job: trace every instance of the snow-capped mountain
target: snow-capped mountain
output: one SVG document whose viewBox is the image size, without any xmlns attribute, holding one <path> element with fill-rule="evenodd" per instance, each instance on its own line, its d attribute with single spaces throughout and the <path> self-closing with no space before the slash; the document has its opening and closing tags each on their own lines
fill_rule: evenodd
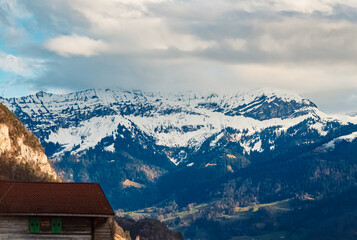
<svg viewBox="0 0 357 240">
<path fill-rule="evenodd" d="M 308 156 L 315 157 L 314 153 L 334 151 L 334 157 L 340 149 L 334 150 L 331 146 L 347 141 L 354 144 L 353 138 L 357 129 L 357 118 L 350 116 L 331 116 L 320 111 L 315 104 L 298 94 L 279 90 L 256 90 L 226 94 L 203 94 L 192 92 L 169 94 L 119 90 L 96 90 L 92 89 L 63 95 L 40 92 L 34 95 L 17 98 L 0 99 L 40 140 L 48 156 L 55 160 L 54 165 L 58 174 L 65 180 L 82 181 L 95 181 L 101 183 L 114 207 L 122 208 L 122 204 L 134 208 L 164 200 L 169 192 L 174 196 L 178 190 L 181 194 L 179 198 L 189 202 L 209 200 L 201 198 L 199 194 L 200 189 L 223 184 L 226 178 L 247 169 L 249 179 L 256 169 L 264 173 L 263 165 L 270 171 L 275 163 L 282 166 L 286 162 L 312 151 Z M 213 196 L 223 192 L 215 187 L 210 195 L 203 193 L 203 196 Z M 285 194 L 295 194 L 293 189 L 287 188 Z M 144 193 L 145 198 L 131 195 Z M 134 186 L 141 186 L 135 193 Z M 301 175 L 306 173 L 300 168 Z M 297 167 L 301 163 L 296 159 Z M 306 159 L 305 164 L 311 163 Z M 133 183 L 128 187 L 127 182 Z M 266 162 L 273 165 L 266 166 Z"/>
<path fill-rule="evenodd" d="M 224 234 L 230 229 L 241 233 L 241 226 L 247 223 L 251 232 L 251 222 L 258 223 L 263 215 L 271 216 L 270 205 L 284 202 L 283 211 L 289 213 L 296 212 L 283 220 L 298 216 L 306 204 L 335 196 L 349 197 L 349 192 L 357 187 L 357 116 L 332 116 L 321 112 L 314 103 L 299 95 L 290 92 L 277 90 L 257 90 L 227 94 L 201 94 L 193 92 L 167 94 L 117 90 L 92 90 L 59 95 L 42 92 L 30 96 L 0 100 L 13 111 L 40 140 L 57 173 L 62 179 L 72 181 L 88 181 L 100 183 L 114 209 L 122 209 L 126 212 L 141 213 L 146 217 L 170 219 L 171 227 L 184 226 L 195 232 L 202 227 L 211 233 L 212 223 L 216 224 L 225 219 L 242 219 L 244 224 L 232 222 L 232 228 L 224 228 Z M 0 123 L 0 161 L 2 149 L 7 149 L 11 140 L 7 135 L 7 129 Z M 237 209 L 250 207 L 269 206 L 258 211 L 249 210 L 253 217 L 237 217 Z M 36 160 L 36 156 L 22 150 L 29 160 Z M 267 225 L 270 232 L 280 215 Z M 43 160 L 42 170 L 50 165 Z M 277 225 L 275 229 L 279 230 L 281 226 Z M 347 204 L 346 209 L 352 208 Z"/>
<path fill-rule="evenodd" d="M 239 142 L 246 153 L 253 151 L 263 151 L 261 141 L 257 139 L 244 139 L 265 129 L 274 127 L 277 136 L 294 126 L 310 118 L 315 122 L 308 127 L 315 130 L 322 136 L 327 134 L 326 123 L 335 122 L 345 125 L 349 122 L 357 122 L 354 118 L 341 118 L 331 117 L 319 111 L 314 103 L 294 93 L 278 90 L 257 90 L 227 94 L 202 94 L 191 92 L 176 94 L 147 93 L 139 91 L 109 90 L 90 90 L 77 92 L 64 95 L 59 95 L 40 92 L 34 95 L 19 98 L 1 99 L 3 103 L 13 111 L 42 142 L 58 143 L 60 147 L 53 153 L 53 157 L 59 157 L 66 152 L 79 153 L 91 147 L 95 147 L 103 138 L 110 136 L 116 138 L 122 135 L 117 134 L 118 124 L 130 130 L 134 128 L 153 139 L 156 145 L 169 149 L 186 148 L 192 150 L 198 150 L 207 139 L 211 138 L 210 146 L 214 146 L 224 134 L 225 128 L 233 129 L 239 132 L 232 137 L 232 141 Z M 178 165 L 181 161 L 179 155 L 170 151 L 166 151 L 168 158 Z M 115 151 L 114 146 L 109 144 L 105 150 Z M 274 148 L 274 139 L 271 139 L 269 148 Z"/>
</svg>

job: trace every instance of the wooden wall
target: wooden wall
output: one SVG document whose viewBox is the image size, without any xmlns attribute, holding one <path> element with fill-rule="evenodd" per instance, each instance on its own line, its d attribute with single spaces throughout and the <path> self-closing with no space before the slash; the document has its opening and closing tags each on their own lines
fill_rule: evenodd
<svg viewBox="0 0 357 240">
<path fill-rule="evenodd" d="M 113 236 L 111 228 L 107 218 L 96 218 L 93 222 L 94 227 L 94 231 L 93 238 L 95 240 L 113 239 L 112 235 Z"/>
<path fill-rule="evenodd" d="M 110 227 L 106 218 L 97 218 L 93 219 L 89 218 L 71 217 L 62 217 L 62 231 L 60 234 L 46 233 L 29 233 L 28 227 L 29 221 L 29 217 L 0 216 L 0 240 L 53 240 L 59 239 L 74 240 L 100 240 L 111 240 L 112 238 Z"/>
</svg>

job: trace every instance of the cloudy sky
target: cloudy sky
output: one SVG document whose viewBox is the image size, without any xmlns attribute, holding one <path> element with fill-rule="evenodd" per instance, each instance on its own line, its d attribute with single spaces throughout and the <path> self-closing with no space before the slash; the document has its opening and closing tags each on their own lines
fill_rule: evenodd
<svg viewBox="0 0 357 240">
<path fill-rule="evenodd" d="M 357 112 L 357 0 L 351 0 L 182 0 L 0 0 L 0 96 L 8 97 L 26 95 L 42 90 L 58 93 L 93 88 L 112 88 L 139 89 L 151 91 L 183 91 L 187 90 L 208 91 L 236 91 L 252 88 L 279 88 L 297 92 L 313 100 L 322 110 L 331 113 Z"/>
</svg>

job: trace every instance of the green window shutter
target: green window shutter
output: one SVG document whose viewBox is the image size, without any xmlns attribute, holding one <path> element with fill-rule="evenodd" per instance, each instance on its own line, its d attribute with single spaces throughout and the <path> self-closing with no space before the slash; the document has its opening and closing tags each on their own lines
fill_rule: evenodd
<svg viewBox="0 0 357 240">
<path fill-rule="evenodd" d="M 40 231 L 40 222 L 38 217 L 30 217 L 29 220 L 29 232 L 32 233 L 39 233 Z"/>
<path fill-rule="evenodd" d="M 52 218 L 52 233 L 61 233 L 62 227 L 62 219 L 60 218 Z"/>
</svg>

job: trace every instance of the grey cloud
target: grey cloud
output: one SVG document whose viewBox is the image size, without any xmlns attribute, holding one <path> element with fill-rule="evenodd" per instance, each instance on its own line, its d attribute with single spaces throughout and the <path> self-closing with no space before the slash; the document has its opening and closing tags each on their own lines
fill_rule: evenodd
<svg viewBox="0 0 357 240">
<path fill-rule="evenodd" d="M 0 24 L 3 25 L 8 25 L 10 24 L 7 18 L 7 13 L 1 5 L 0 7 Z"/>
<path fill-rule="evenodd" d="M 76 31 L 79 32 L 87 32 L 87 30 L 90 26 L 88 22 L 83 15 L 69 5 L 67 1 L 52 0 L 48 1 L 36 0 L 27 1 L 21 0 L 21 4 L 30 12 L 33 14 L 38 30 L 43 31 L 47 31 L 50 35 L 55 36 L 58 34 L 71 34 Z"/>
<path fill-rule="evenodd" d="M 115 57 L 115 59 L 109 57 L 105 58 L 94 57 L 90 58 L 82 57 L 62 58 L 58 57 L 53 61 L 48 64 L 48 71 L 39 78 L 28 81 L 36 88 L 40 89 L 44 87 L 49 88 L 70 88 L 76 90 L 91 88 L 120 87 L 126 83 L 129 83 L 135 79 L 138 81 L 139 77 L 137 72 L 133 71 L 133 66 L 127 59 Z"/>
<path fill-rule="evenodd" d="M 357 35 L 357 26 L 353 24 L 342 26 L 337 24 L 343 19 L 337 19 L 337 14 L 341 14 L 342 5 L 335 6 L 334 11 L 334 15 L 327 15 L 321 12 L 315 12 L 310 15 L 304 13 L 283 11 L 279 12 L 264 11 L 250 12 L 235 10 L 223 12 L 213 19 L 206 19 L 202 17 L 203 21 L 198 21 L 200 14 L 196 9 L 190 10 L 189 6 L 186 11 L 182 11 L 172 14 L 175 10 L 171 8 L 167 9 L 167 4 L 157 5 L 152 5 L 151 10 L 160 16 L 164 16 L 170 26 L 177 31 L 194 35 L 205 40 L 215 40 L 218 44 L 211 48 L 196 53 L 197 56 L 214 60 L 242 63 L 250 63 L 254 62 L 258 63 L 295 62 L 298 64 L 314 62 L 330 63 L 343 62 L 355 62 L 355 57 L 357 53 L 357 48 L 355 42 Z M 222 43 L 223 40 L 229 38 L 240 38 L 247 41 L 247 51 L 236 52 Z M 263 39 L 267 36 L 278 45 L 291 44 L 280 52 L 273 51 L 267 52 L 262 48 L 266 43 Z M 342 7 L 350 13 L 355 13 L 353 8 Z M 331 23 L 331 27 L 327 26 Z"/>
<path fill-rule="evenodd" d="M 110 88 L 117 87 L 127 89 L 135 89 L 155 91 L 165 91 L 190 90 L 194 89 L 199 91 L 206 90 L 202 85 L 203 81 L 207 89 L 216 89 L 220 84 L 229 82 L 234 80 L 234 76 L 225 70 L 225 66 L 209 63 L 211 62 L 203 63 L 192 59 L 182 62 L 175 60 L 164 61 L 151 59 L 149 64 L 147 59 L 138 60 L 127 56 L 117 57 L 119 56 L 102 56 L 89 58 L 79 57 L 74 57 L 67 59 L 63 58 L 59 60 L 49 63 L 47 72 L 39 78 L 29 80 L 23 79 L 18 80 L 18 84 L 28 84 L 33 86 L 33 91 L 60 88 L 78 90 L 93 88 Z M 226 89 L 233 89 L 228 84 Z"/>
<path fill-rule="evenodd" d="M 311 94 L 306 94 L 306 97 L 310 98 L 313 101 L 317 103 L 319 108 L 323 111 L 330 113 L 346 114 L 347 113 L 357 112 L 357 89 L 342 89 L 344 90 L 322 91 L 317 93 Z"/>
<path fill-rule="evenodd" d="M 13 25 L 13 21 L 11 11 L 11 9 L 8 2 L 3 1 L 1 2 L 0 3 L 0 23 L 4 25 L 11 26 Z"/>
<path fill-rule="evenodd" d="M 324 17 L 333 20 L 344 20 L 355 23 L 357 22 L 357 8 L 342 4 L 335 4 L 333 8 L 333 13 L 330 15 L 317 14 L 319 18 L 320 17 Z"/>
</svg>

